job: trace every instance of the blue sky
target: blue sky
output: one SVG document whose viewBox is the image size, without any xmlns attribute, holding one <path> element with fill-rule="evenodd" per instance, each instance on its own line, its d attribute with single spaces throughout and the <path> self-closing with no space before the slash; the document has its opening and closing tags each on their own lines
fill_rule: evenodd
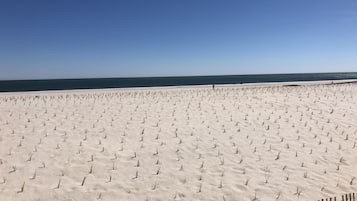
<svg viewBox="0 0 357 201">
<path fill-rule="evenodd" d="M 245 1 L 231 0 L 141 0 L 112 1 L 108 0 L 76 0 L 30 0 L 0 0 L 0 79 L 32 79 L 57 78 L 158 76 L 275 73 L 330 72 L 357 71 L 357 2 L 345 0 L 340 1 L 320 0 L 249 0 Z"/>
</svg>

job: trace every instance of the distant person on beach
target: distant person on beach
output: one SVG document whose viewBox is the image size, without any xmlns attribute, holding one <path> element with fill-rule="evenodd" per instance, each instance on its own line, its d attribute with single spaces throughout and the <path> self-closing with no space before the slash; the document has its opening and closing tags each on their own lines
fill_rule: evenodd
<svg viewBox="0 0 357 201">
<path fill-rule="evenodd" d="M 212 87 L 214 91 L 215 88 L 215 85 L 213 83 Z"/>
</svg>

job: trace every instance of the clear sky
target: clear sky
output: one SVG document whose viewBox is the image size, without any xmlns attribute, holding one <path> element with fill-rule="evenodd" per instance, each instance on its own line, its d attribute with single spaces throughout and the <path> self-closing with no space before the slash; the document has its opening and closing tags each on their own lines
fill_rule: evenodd
<svg viewBox="0 0 357 201">
<path fill-rule="evenodd" d="M 357 71 L 357 1 L 353 0 L 260 0 L 248 0 L 244 1 L 234 0 L 124 0 L 85 0 L 81 1 L 77 0 L 0 0 L 0 79 L 26 79 L 104 77 L 156 76 L 275 73 L 328 72 Z"/>
</svg>

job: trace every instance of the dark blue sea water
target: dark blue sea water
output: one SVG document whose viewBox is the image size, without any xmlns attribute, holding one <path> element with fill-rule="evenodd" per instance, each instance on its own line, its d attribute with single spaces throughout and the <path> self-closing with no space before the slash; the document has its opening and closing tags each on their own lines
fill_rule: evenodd
<svg viewBox="0 0 357 201">
<path fill-rule="evenodd" d="M 0 92 L 32 91 L 51 90 L 87 89 L 112 88 L 137 87 L 168 86 L 198 85 L 215 84 L 231 84 L 252 83 L 275 82 L 298 81 L 336 80 L 349 79 L 357 79 L 357 72 L 351 73 L 319 73 L 297 74 L 266 74 L 244 75 L 234 75 L 212 76 L 193 76 L 171 77 L 149 77 L 127 78 L 102 78 L 80 79 L 62 79 L 40 80 L 14 80 L 0 81 Z"/>
</svg>

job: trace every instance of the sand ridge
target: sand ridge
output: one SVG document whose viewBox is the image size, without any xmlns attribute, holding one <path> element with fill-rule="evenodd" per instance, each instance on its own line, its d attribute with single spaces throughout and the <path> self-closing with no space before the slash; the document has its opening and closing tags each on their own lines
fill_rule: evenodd
<svg viewBox="0 0 357 201">
<path fill-rule="evenodd" d="M 98 91 L 93 90 L 89 93 L 65 93 L 30 95 L 32 94 L 0 95 L 0 200 L 265 200 L 316 200 L 326 197 L 357 191 L 357 147 L 357 84 L 347 83 L 338 85 L 274 86 L 266 86 L 250 88 L 238 87 L 216 87 L 215 91 L 211 87 L 136 90 Z"/>
</svg>

